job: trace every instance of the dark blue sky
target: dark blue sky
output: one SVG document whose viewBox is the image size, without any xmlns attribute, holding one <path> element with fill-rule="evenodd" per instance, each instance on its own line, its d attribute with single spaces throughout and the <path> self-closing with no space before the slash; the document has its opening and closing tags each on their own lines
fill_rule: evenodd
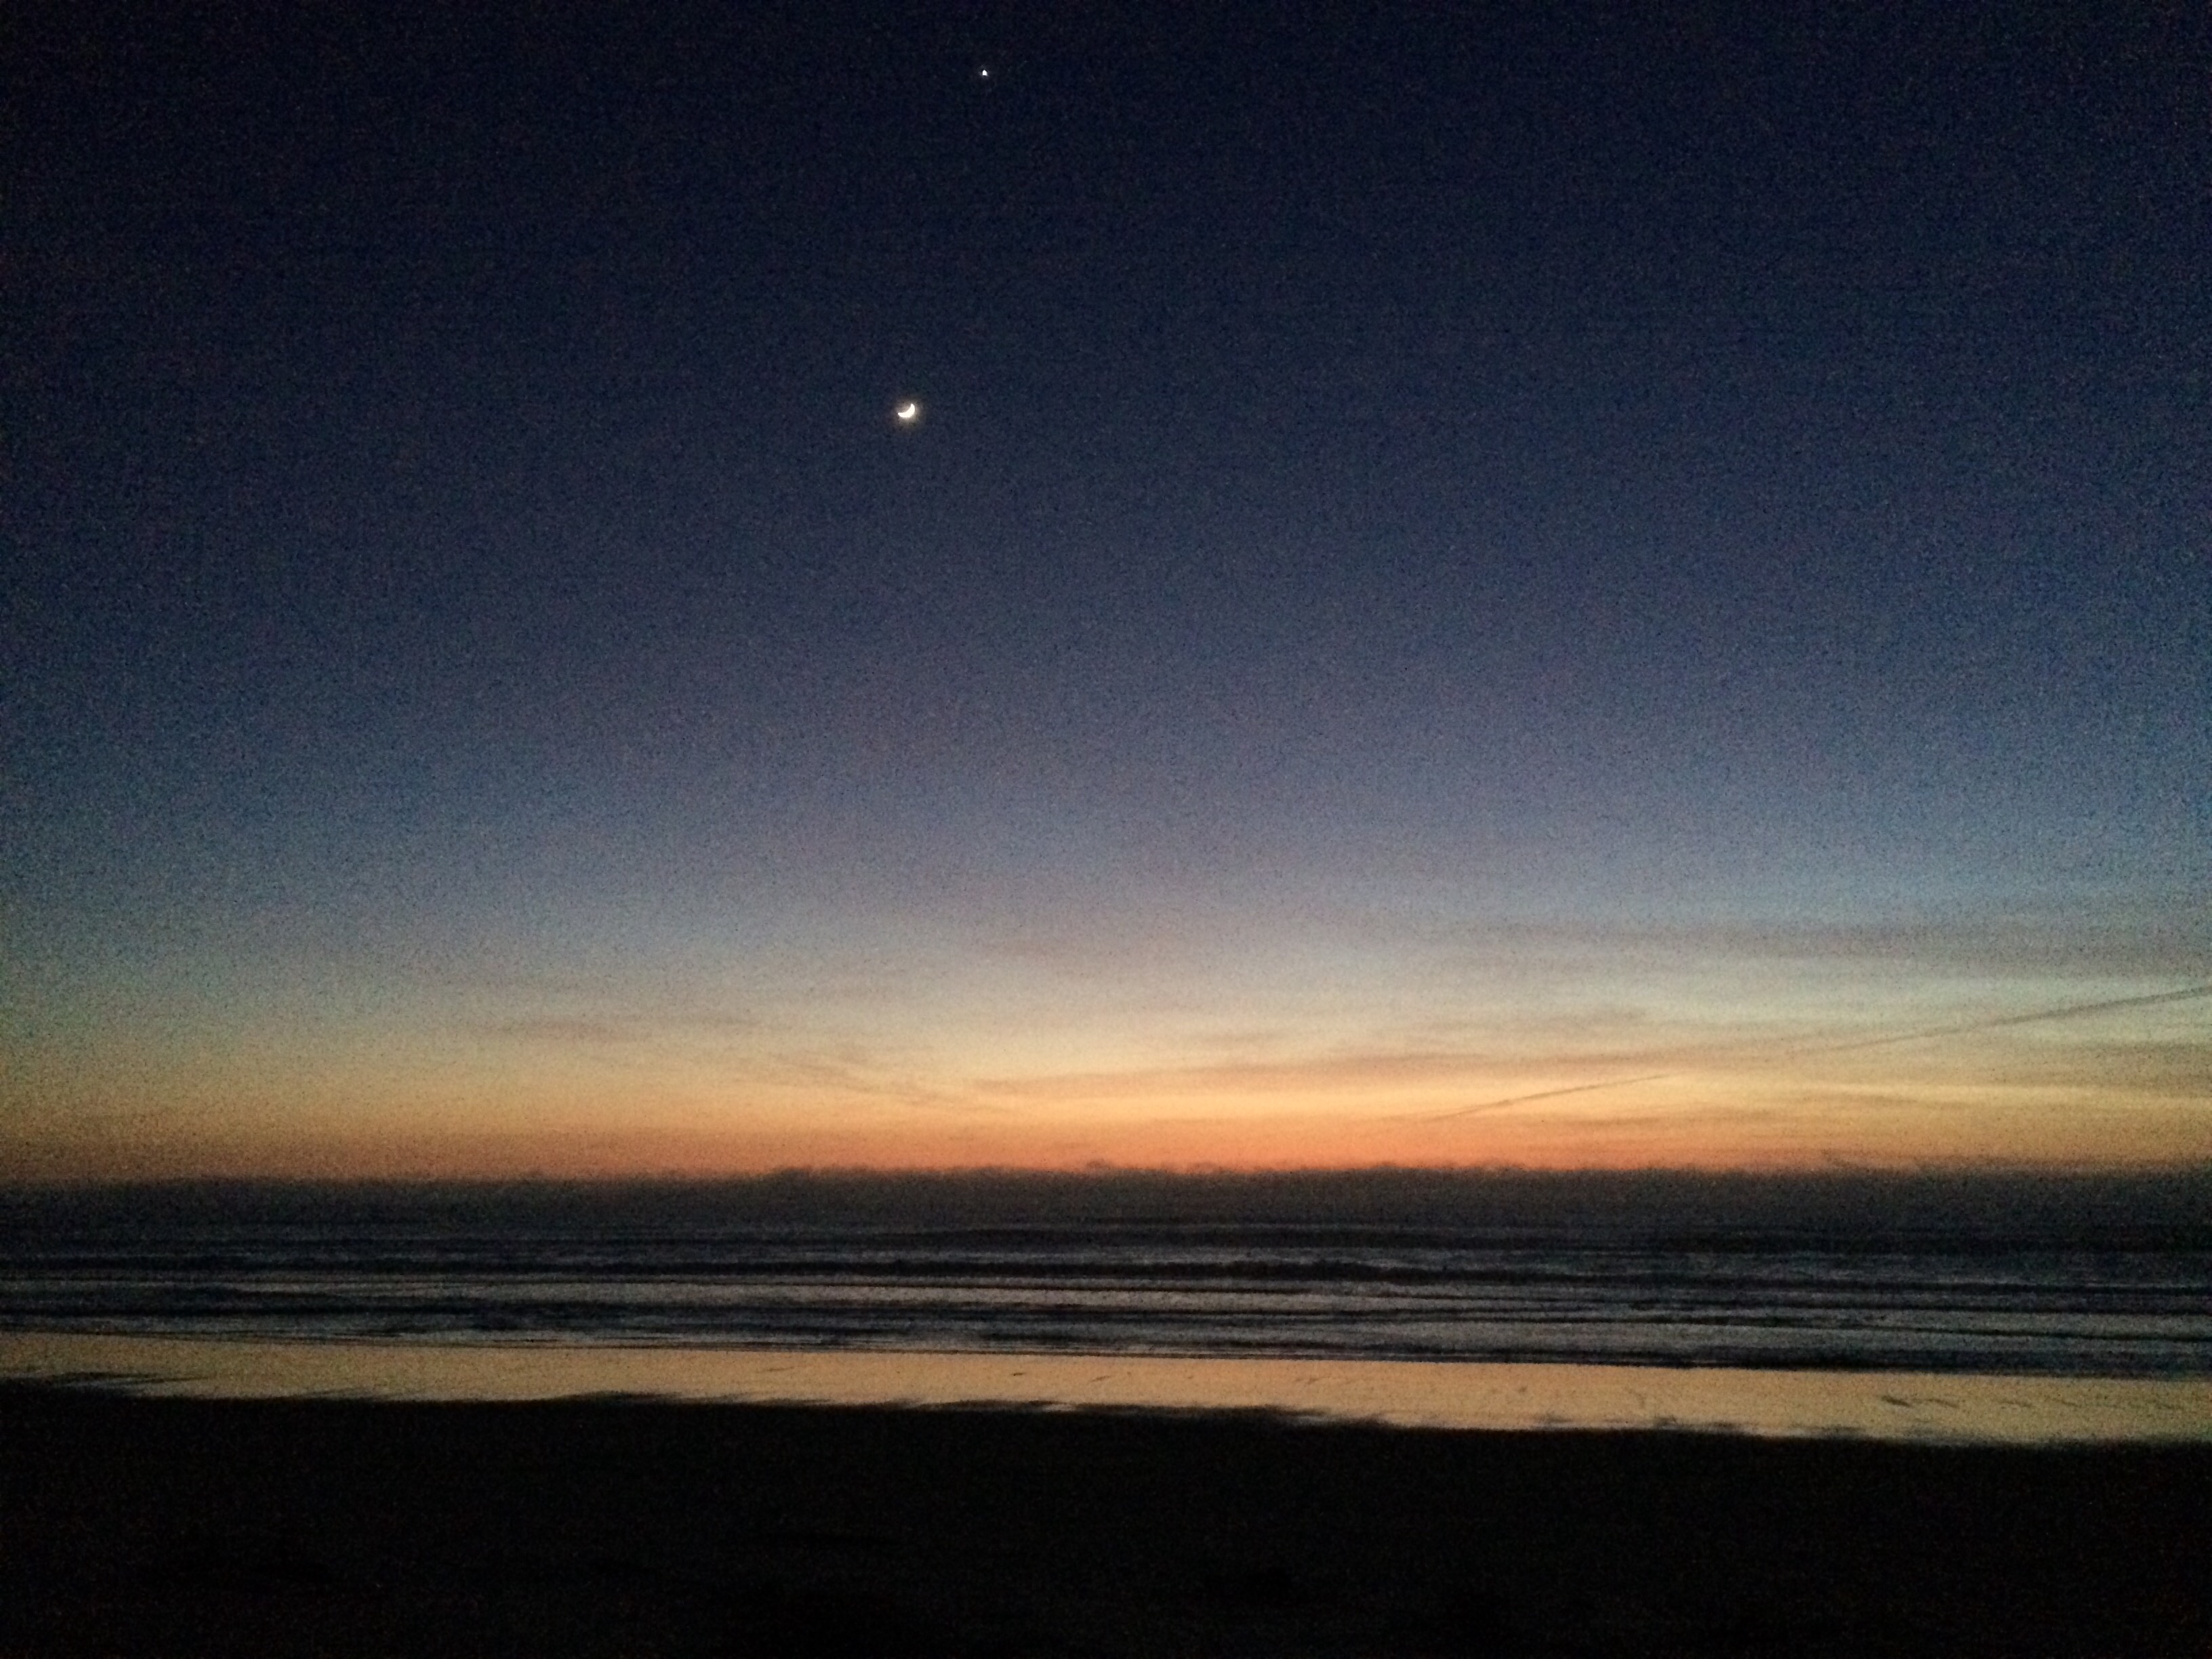
<svg viewBox="0 0 2212 1659">
<path fill-rule="evenodd" d="M 1952 986 L 1948 996 L 2061 1003 L 2206 977 L 2212 690 L 2211 25 L 2198 7 L 1335 8 L 1190 17 L 1182 8 L 645 8 L 33 7 L 8 35 L 0 242 L 0 533 L 7 540 L 7 879 L 26 1145 L 117 1107 L 53 1032 L 149 1018 L 184 987 L 241 1009 L 254 963 L 312 961 L 348 1007 L 501 981 L 486 963 L 616 955 L 587 994 L 635 1012 L 641 975 L 772 1034 L 787 1027 L 734 986 L 794 939 L 829 979 L 880 957 L 891 917 L 920 961 L 964 960 L 995 927 L 1085 962 L 1057 1008 L 1085 1042 L 1169 1064 L 1175 1042 L 1081 987 L 1156 972 L 1079 935 L 1211 927 L 1309 988 L 1236 1025 L 1256 1055 L 1431 1053 L 1406 1032 L 1339 1017 L 1399 974 L 1457 1007 L 1475 994 L 1405 955 L 1407 928 L 1947 930 L 2076 964 L 2094 983 Z M 910 1025 L 935 1088 L 996 1076 L 951 1030 L 1026 1018 L 980 990 L 960 1014 L 854 1012 L 851 1030 Z M 726 1057 L 738 1117 L 756 1066 L 836 1042 L 819 1034 Z M 1584 1000 L 1658 1019 L 1680 997 L 1647 978 Z M 301 1010 L 236 1018 L 281 1048 Z"/>
</svg>

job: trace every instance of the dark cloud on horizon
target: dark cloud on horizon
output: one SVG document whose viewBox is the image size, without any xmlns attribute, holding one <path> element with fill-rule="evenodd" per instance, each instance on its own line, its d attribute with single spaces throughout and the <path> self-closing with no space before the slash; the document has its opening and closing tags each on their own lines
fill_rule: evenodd
<svg viewBox="0 0 2212 1659">
<path fill-rule="evenodd" d="M 1996 1167 L 1913 1171 L 1833 1170 L 1788 1174 L 1429 1170 L 1175 1174 L 1103 1167 L 1084 1172 L 971 1171 L 944 1174 L 795 1170 L 738 1180 L 164 1182 L 38 1190 L 0 1187 L 0 1226 L 21 1229 L 98 1228 L 119 1213 L 163 1225 L 296 1219 L 416 1220 L 442 1215 L 459 1225 L 511 1226 L 529 1218 L 681 1231 L 810 1224 L 896 1228 L 1023 1227 L 1121 1222 L 1301 1225 L 1572 1227 L 1583 1238 L 1609 1225 L 1638 1234 L 1778 1231 L 1881 1237 L 1923 1232 L 1957 1239 L 2057 1230 L 2081 1246 L 2099 1237 L 2203 1238 L 2212 1225 L 2212 1175 L 2204 1170 L 2066 1176 Z"/>
</svg>

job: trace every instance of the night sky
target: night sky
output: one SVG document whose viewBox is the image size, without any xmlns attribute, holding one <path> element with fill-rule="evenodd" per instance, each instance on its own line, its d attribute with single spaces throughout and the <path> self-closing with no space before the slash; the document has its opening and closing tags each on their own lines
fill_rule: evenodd
<svg viewBox="0 0 2212 1659">
<path fill-rule="evenodd" d="M 842 8 L 672 3 L 649 6 L 29 5 L 0 25 L 0 1176 L 740 1170 L 800 1164 L 2142 1164 L 2212 1161 L 2212 19 L 2199 4 Z"/>
</svg>

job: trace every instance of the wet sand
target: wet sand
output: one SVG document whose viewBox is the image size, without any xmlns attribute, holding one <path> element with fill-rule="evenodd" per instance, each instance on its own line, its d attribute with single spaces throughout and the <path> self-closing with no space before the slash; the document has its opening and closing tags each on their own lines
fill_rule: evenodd
<svg viewBox="0 0 2212 1659">
<path fill-rule="evenodd" d="M 2212 1446 L 2024 1449 L 1650 1433 L 1486 1433 L 1291 1423 L 1260 1416 L 576 1402 L 429 1404 L 148 1398 L 21 1386 L 0 1389 L 0 1654 L 1398 1655 L 1639 1653 L 2197 1654 L 2212 1651 Z"/>
<path fill-rule="evenodd" d="M 725 1348 L 547 1342 L 410 1343 L 0 1332 L 0 1382 L 110 1381 L 140 1393 L 240 1399 L 332 1396 L 392 1401 L 523 1401 L 613 1395 L 687 1402 L 884 1406 L 1073 1407 L 1123 1411 L 1254 1411 L 1429 1428 L 1666 1430 L 1979 1443 L 2212 1442 L 2212 1381 L 2199 1377 L 2122 1378 L 1583 1364 L 867 1350 Z"/>
</svg>

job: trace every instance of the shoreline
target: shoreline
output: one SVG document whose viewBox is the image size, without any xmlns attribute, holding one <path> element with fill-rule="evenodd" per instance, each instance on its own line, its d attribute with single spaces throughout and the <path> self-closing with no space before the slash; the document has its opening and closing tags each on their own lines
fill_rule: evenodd
<svg viewBox="0 0 2212 1659">
<path fill-rule="evenodd" d="M 0 1386 L 0 1653 L 391 1655 L 528 1651 L 551 1655 L 939 1656 L 1656 1654 L 2203 1654 L 2212 1640 L 2212 1446 L 1960 1447 L 1693 1433 L 1439 1431 L 1247 1415 L 549 1401 L 477 1404 L 150 1396 L 19 1383 Z"/>
<path fill-rule="evenodd" d="M 478 1341 L 438 1343 L 0 1332 L 0 1382 L 97 1384 L 148 1395 L 276 1400 L 331 1396 L 382 1401 L 515 1402 L 624 1395 L 670 1403 L 1254 1413 L 1406 1428 L 1473 1431 L 1685 1431 L 1763 1437 L 1854 1437 L 1887 1443 L 2004 1445 L 2212 1443 L 2212 1379 L 2070 1376 L 1347 1359 L 1196 1358 L 1094 1354 L 696 1347 Z"/>
</svg>

